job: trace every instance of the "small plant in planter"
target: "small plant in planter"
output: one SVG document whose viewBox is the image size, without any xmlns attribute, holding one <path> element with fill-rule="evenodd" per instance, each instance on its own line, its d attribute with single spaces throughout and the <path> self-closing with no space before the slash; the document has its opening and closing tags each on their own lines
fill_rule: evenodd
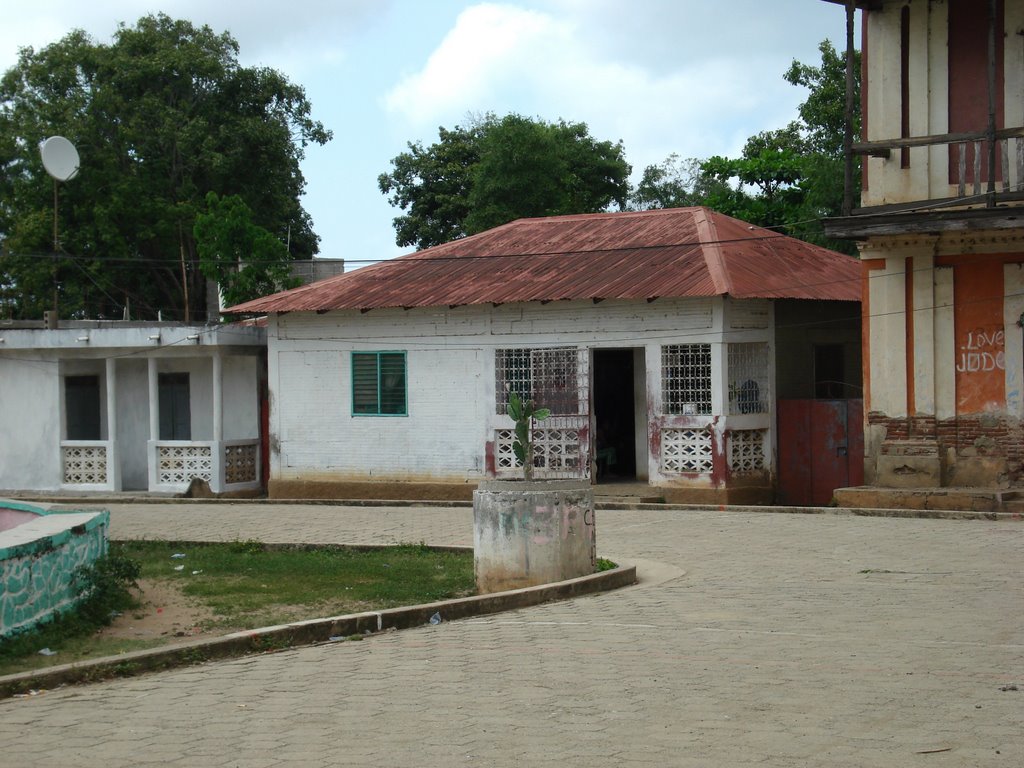
<svg viewBox="0 0 1024 768">
<path fill-rule="evenodd" d="M 596 569 L 595 527 L 592 488 L 585 478 L 565 479 L 540 482 L 522 482 L 494 479 L 481 482 L 474 494 L 474 565 L 478 592 L 483 594 L 556 582 L 593 573 Z M 549 408 L 537 408 L 535 402 L 511 391 L 508 396 L 507 413 L 515 423 L 512 450 L 523 471 L 523 480 L 532 481 L 535 467 L 533 436 L 535 423 L 551 416 Z"/>
<path fill-rule="evenodd" d="M 550 410 L 546 408 L 536 408 L 532 400 L 523 401 L 516 392 L 510 393 L 507 411 L 515 423 L 513 451 L 523 470 L 525 480 L 532 480 L 534 465 L 533 442 L 533 422 L 546 419 L 550 414 Z"/>
</svg>

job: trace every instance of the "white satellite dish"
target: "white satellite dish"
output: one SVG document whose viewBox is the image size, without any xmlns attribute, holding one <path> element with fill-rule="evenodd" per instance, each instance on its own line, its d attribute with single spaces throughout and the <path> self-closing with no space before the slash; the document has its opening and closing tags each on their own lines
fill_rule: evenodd
<svg viewBox="0 0 1024 768">
<path fill-rule="evenodd" d="M 40 151 L 44 168 L 51 177 L 62 183 L 75 177 L 78 173 L 80 160 L 78 152 L 72 142 L 61 136 L 52 136 L 43 141 L 40 146 Z"/>
</svg>

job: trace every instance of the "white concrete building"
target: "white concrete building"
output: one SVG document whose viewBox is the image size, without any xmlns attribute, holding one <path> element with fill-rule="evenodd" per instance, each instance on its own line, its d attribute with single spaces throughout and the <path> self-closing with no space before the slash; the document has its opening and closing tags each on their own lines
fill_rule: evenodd
<svg viewBox="0 0 1024 768">
<path fill-rule="evenodd" d="M 99 321 L 66 321 L 61 329 L 15 327 L 12 322 L 0 323 L 0 489 L 7 491 L 122 491 L 181 492 L 195 477 L 206 481 L 214 492 L 259 490 L 260 486 L 260 386 L 264 370 L 265 328 L 243 325 L 215 326 Z"/>
<path fill-rule="evenodd" d="M 234 312 L 268 314 L 268 381 L 270 392 L 270 496 L 468 497 L 479 479 L 520 475 L 512 450 L 512 422 L 505 409 L 512 390 L 552 410 L 552 416 L 535 426 L 536 476 L 640 480 L 675 498 L 771 500 L 775 478 L 774 420 L 777 377 L 788 389 L 814 389 L 813 353 L 816 328 L 812 321 L 802 335 L 785 328 L 790 344 L 780 359 L 775 309 L 786 303 L 786 316 L 815 320 L 839 366 L 859 385 L 858 270 L 856 260 L 699 208 L 634 213 L 581 215 L 517 221 L 490 231 L 235 307 Z"/>
</svg>

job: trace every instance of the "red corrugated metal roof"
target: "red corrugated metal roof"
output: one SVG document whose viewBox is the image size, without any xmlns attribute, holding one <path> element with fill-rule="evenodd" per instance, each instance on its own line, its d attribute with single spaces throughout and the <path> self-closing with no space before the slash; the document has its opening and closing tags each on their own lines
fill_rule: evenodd
<svg viewBox="0 0 1024 768">
<path fill-rule="evenodd" d="M 518 220 L 482 233 L 232 307 L 230 312 L 249 313 L 440 306 L 588 299 L 645 299 L 727 295 L 738 298 L 860 299 L 859 264 L 856 259 L 767 230 L 700 207 L 635 212 L 588 214 Z"/>
</svg>

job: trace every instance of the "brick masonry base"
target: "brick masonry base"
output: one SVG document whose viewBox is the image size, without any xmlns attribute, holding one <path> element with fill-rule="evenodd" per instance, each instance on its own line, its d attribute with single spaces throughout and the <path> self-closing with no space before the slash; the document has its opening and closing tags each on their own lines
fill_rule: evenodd
<svg viewBox="0 0 1024 768">
<path fill-rule="evenodd" d="M 941 474 L 941 486 L 1006 486 L 1024 484 L 1022 465 L 1024 459 L 1024 428 L 1018 419 L 999 414 L 980 414 L 962 415 L 949 419 L 937 419 L 933 416 L 891 417 L 879 412 L 870 412 L 867 418 L 869 429 L 882 430 L 876 456 L 868 456 L 869 462 L 880 457 L 935 458 Z M 885 478 L 878 477 L 875 484 L 884 485 Z"/>
</svg>

